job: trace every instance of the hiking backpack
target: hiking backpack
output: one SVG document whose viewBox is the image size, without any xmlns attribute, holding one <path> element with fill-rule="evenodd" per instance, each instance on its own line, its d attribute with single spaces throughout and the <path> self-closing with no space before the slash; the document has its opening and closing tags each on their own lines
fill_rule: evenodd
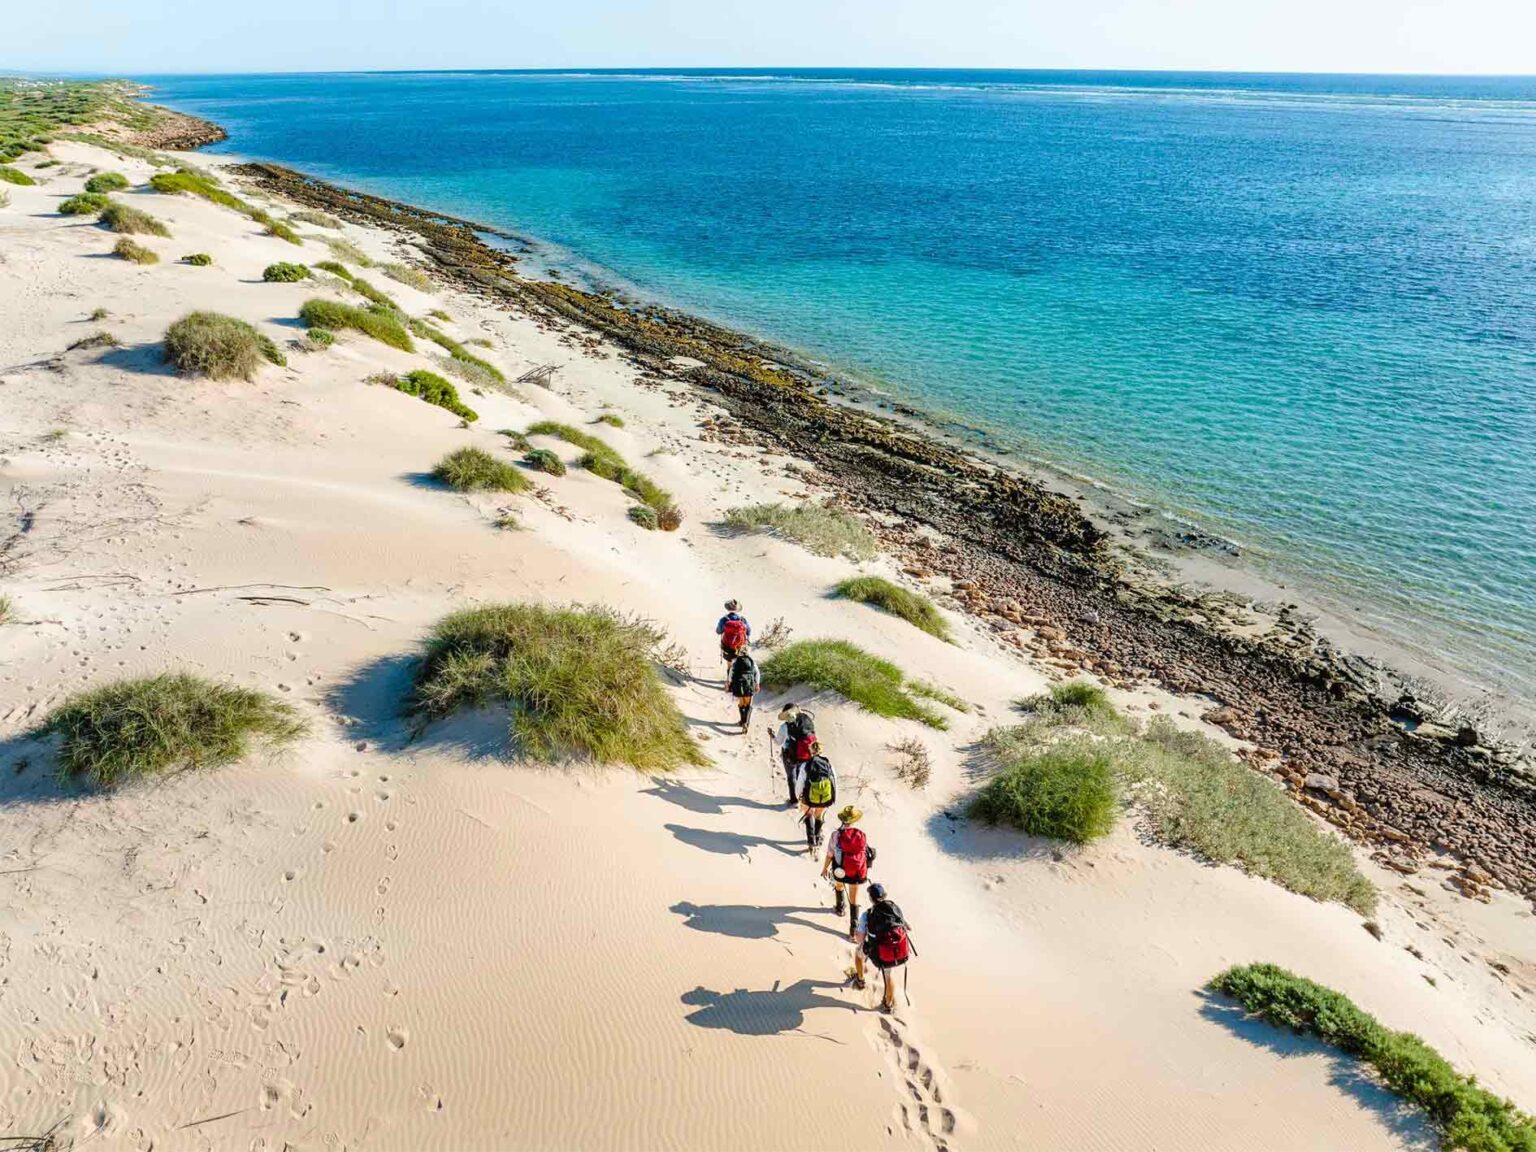
<svg viewBox="0 0 1536 1152">
<path fill-rule="evenodd" d="M 797 744 L 815 737 L 814 713 L 801 708 L 788 722 L 788 734 L 791 740 Z M 802 760 L 810 757 L 801 757 Z"/>
<path fill-rule="evenodd" d="M 733 694 L 738 697 L 747 697 L 756 695 L 760 687 L 760 672 L 754 660 L 748 655 L 742 655 L 733 663 L 731 671 L 731 686 Z"/>
<path fill-rule="evenodd" d="M 911 955 L 911 945 L 907 926 L 899 907 L 889 901 L 883 901 L 870 910 L 865 946 L 866 954 L 881 968 L 891 968 L 905 964 Z"/>
<path fill-rule="evenodd" d="M 805 765 L 805 782 L 802 801 L 810 807 L 827 807 L 835 801 L 835 787 L 831 765 L 824 757 L 818 755 L 811 758 Z"/>
<path fill-rule="evenodd" d="M 836 841 L 841 863 L 842 881 L 850 883 L 862 883 L 867 879 L 869 863 L 867 839 L 863 830 L 850 826 L 846 826 L 838 831 Z"/>
<path fill-rule="evenodd" d="M 814 733 L 794 740 L 792 746 L 794 763 L 804 763 L 815 758 L 818 746 L 816 737 Z"/>
<path fill-rule="evenodd" d="M 738 616 L 733 616 L 725 620 L 721 636 L 721 644 L 724 649 L 734 652 L 746 645 L 748 640 L 748 628 L 745 619 Z"/>
</svg>

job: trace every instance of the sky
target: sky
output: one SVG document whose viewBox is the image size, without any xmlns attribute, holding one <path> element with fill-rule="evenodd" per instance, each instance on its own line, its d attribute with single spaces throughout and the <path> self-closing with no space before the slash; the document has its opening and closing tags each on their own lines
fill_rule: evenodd
<svg viewBox="0 0 1536 1152">
<path fill-rule="evenodd" d="M 326 0 L 7 0 L 0 71 L 112 73 L 509 68 L 803 66 L 1065 68 L 1266 71 L 1530 74 L 1536 71 L 1536 0 Z"/>
</svg>

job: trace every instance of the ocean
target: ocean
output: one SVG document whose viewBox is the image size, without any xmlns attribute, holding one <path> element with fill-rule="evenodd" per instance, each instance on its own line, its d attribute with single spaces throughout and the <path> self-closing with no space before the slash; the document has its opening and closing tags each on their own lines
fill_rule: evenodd
<svg viewBox="0 0 1536 1152">
<path fill-rule="evenodd" d="M 216 149 L 281 162 L 364 190 L 482 221 L 541 241 L 542 258 L 782 343 L 1021 460 L 1041 462 L 1229 541 L 1263 575 L 1495 693 L 1530 701 L 1536 671 L 1536 79 L 1114 73 L 818 70 L 777 72 L 435 73 L 143 77 L 161 103 L 220 122 L 231 138 Z"/>
</svg>

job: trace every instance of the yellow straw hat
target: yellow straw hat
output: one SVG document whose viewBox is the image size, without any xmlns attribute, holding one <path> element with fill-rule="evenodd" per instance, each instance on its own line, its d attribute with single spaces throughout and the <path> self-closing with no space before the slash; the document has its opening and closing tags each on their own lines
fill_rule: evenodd
<svg viewBox="0 0 1536 1152">
<path fill-rule="evenodd" d="M 842 809 L 838 814 L 839 821 L 844 824 L 851 824 L 856 822 L 861 819 L 863 814 L 861 810 L 850 803 Z"/>
</svg>

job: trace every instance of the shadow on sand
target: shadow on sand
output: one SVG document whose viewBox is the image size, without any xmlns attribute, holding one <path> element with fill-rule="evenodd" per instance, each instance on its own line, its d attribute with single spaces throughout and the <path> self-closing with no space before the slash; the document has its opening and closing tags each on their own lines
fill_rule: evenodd
<svg viewBox="0 0 1536 1152">
<path fill-rule="evenodd" d="M 695 1027 L 727 1030 L 743 1036 L 768 1036 L 803 1030 L 807 1011 L 819 1008 L 858 1011 L 853 1003 L 820 994 L 819 990 L 840 988 L 836 982 L 802 979 L 782 990 L 776 981 L 772 989 L 759 991 L 737 989 L 728 993 L 712 991 L 701 986 L 681 996 L 681 1002 L 696 1009 L 684 1017 Z M 821 1038 L 837 1043 L 830 1036 Z"/>
<path fill-rule="evenodd" d="M 660 778 L 655 781 L 653 787 L 643 790 L 642 794 L 656 797 L 697 814 L 710 815 L 723 815 L 727 808 L 740 808 L 767 811 L 783 811 L 785 805 L 736 796 L 716 796 L 699 791 L 688 784 L 674 779 Z"/>
<path fill-rule="evenodd" d="M 1278 1028 L 1248 1014 L 1236 1004 L 1211 991 L 1201 991 L 1200 1015 L 1238 1038 L 1285 1059 L 1300 1057 L 1322 1057 L 1330 1067 L 1329 1082 L 1374 1114 L 1403 1146 L 1416 1152 L 1429 1152 L 1440 1147 L 1438 1138 L 1423 1112 L 1415 1106 L 1399 1098 L 1371 1077 L 1366 1067 L 1358 1061 L 1315 1039 Z"/>
<path fill-rule="evenodd" d="M 668 824 L 664 826 L 679 841 L 709 853 L 747 858 L 751 849 L 755 847 L 771 848 L 787 856 L 798 857 L 804 854 L 803 842 L 774 840 L 757 835 L 693 828 L 677 824 Z"/>
<path fill-rule="evenodd" d="M 803 914 L 830 914 L 827 908 L 786 906 L 768 907 L 745 905 L 696 905 L 685 901 L 672 906 L 670 911 L 683 917 L 685 926 L 699 931 L 745 939 L 773 939 L 779 936 L 781 925 L 801 927 L 846 939 L 845 933 L 825 924 L 798 918 Z"/>
</svg>

